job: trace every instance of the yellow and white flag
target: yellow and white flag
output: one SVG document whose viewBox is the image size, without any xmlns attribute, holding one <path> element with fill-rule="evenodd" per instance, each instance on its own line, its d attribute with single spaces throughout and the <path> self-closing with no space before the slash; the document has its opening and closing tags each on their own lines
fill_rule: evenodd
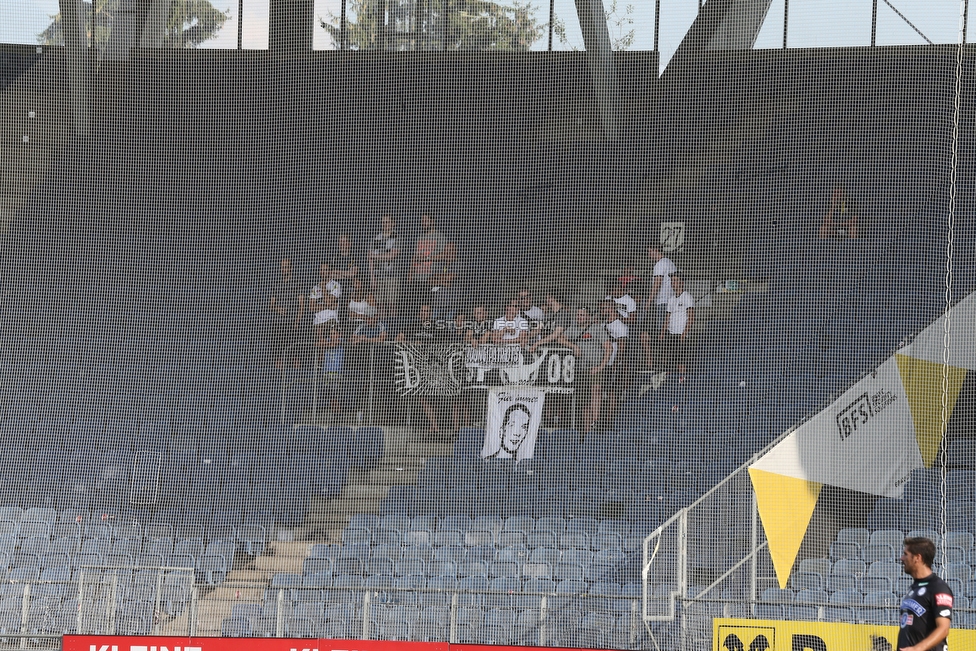
<svg viewBox="0 0 976 651">
<path fill-rule="evenodd" d="M 976 322 L 976 295 L 971 295 L 954 307 L 950 317 L 950 338 L 945 336 L 945 315 L 918 334 L 912 342 L 879 366 L 875 372 L 859 381 L 832 404 L 784 438 L 748 468 L 780 586 L 785 586 L 824 484 L 878 496 L 899 498 L 914 469 L 933 466 L 941 447 L 943 434 L 969 370 L 976 368 L 976 350 L 971 333 Z M 943 364 L 947 350 L 949 365 Z"/>
</svg>

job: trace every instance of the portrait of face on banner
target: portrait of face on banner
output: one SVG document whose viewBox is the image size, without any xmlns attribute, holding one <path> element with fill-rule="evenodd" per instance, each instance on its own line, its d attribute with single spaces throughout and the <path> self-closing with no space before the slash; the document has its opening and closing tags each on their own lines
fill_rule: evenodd
<svg viewBox="0 0 976 651">
<path fill-rule="evenodd" d="M 533 458 L 536 441 L 540 425 L 545 395 L 543 391 L 532 389 L 494 389 L 489 392 L 484 446 L 481 454 L 482 458 L 513 458 L 518 461 Z"/>
</svg>

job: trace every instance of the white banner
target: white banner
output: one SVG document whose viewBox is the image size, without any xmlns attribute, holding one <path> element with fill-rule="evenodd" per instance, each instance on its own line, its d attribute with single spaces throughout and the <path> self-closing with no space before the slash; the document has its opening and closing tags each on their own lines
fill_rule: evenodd
<svg viewBox="0 0 976 651">
<path fill-rule="evenodd" d="M 523 352 L 519 346 L 503 346 L 481 345 L 477 347 L 469 347 L 466 352 L 466 371 L 465 386 L 469 388 L 486 389 L 516 386 L 536 386 L 563 393 L 573 393 L 576 379 L 576 358 L 571 350 L 560 347 L 541 347 L 532 352 Z"/>
<path fill-rule="evenodd" d="M 536 441 L 540 425 L 545 395 L 543 391 L 534 389 L 501 388 L 490 390 L 487 403 L 487 414 L 484 447 L 481 453 L 481 458 L 514 458 L 518 460 L 533 458 Z"/>
<path fill-rule="evenodd" d="M 460 396 L 462 380 L 464 375 L 464 345 L 458 344 L 397 343 L 395 347 L 394 368 L 394 389 L 397 394 L 403 396 L 415 395 L 426 396 Z"/>
<path fill-rule="evenodd" d="M 524 364 L 522 347 L 518 345 L 502 345 L 482 344 L 476 347 L 471 346 L 466 349 L 465 365 L 471 368 L 492 369 L 518 367 Z"/>
<path fill-rule="evenodd" d="M 976 370 L 976 339 L 973 327 L 976 322 L 976 293 L 967 296 L 952 308 L 949 320 L 949 338 L 946 337 L 946 315 L 941 316 L 917 335 L 909 345 L 899 351 L 900 354 L 942 365 L 944 361 L 945 350 L 948 345 L 948 365 L 969 370 Z"/>
<path fill-rule="evenodd" d="M 896 360 L 891 358 L 878 368 L 875 376 L 865 377 L 831 405 L 794 431 L 754 464 L 753 468 L 767 472 L 881 496 L 900 498 L 904 486 L 914 469 L 923 467 L 911 411 Z"/>
</svg>

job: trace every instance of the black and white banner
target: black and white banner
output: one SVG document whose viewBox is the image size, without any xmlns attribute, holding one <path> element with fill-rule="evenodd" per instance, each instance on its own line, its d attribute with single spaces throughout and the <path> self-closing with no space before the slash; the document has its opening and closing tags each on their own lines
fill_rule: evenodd
<svg viewBox="0 0 976 651">
<path fill-rule="evenodd" d="M 484 446 L 481 453 L 481 458 L 513 458 L 519 461 L 533 458 L 535 446 L 540 425 L 545 397 L 545 392 L 538 389 L 509 388 L 511 389 L 493 389 L 489 391 L 487 405 L 487 415 Z"/>
<path fill-rule="evenodd" d="M 493 369 L 516 367 L 524 364 L 522 348 L 518 345 L 486 345 L 471 346 L 466 349 L 465 365 L 470 368 Z"/>
<path fill-rule="evenodd" d="M 506 345 L 482 345 L 468 348 L 465 357 L 466 374 L 465 387 L 487 389 L 495 387 L 530 386 L 569 393 L 573 392 L 576 378 L 576 358 L 572 351 L 566 348 L 548 347 L 541 347 L 531 352 L 525 351 L 520 346 Z M 476 363 L 483 359 L 484 364 Z"/>
<path fill-rule="evenodd" d="M 394 391 L 400 396 L 460 396 L 462 381 L 464 377 L 465 346 L 461 344 L 437 344 L 423 343 L 411 344 L 397 343 L 395 350 Z"/>
</svg>

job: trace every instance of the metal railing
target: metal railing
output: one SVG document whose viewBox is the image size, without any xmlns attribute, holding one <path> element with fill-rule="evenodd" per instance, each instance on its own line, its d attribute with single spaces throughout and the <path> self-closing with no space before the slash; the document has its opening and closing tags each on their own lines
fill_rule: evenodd
<svg viewBox="0 0 976 651">
<path fill-rule="evenodd" d="M 378 382 L 386 379 L 385 371 L 391 378 L 395 363 L 392 355 L 384 354 L 398 345 L 393 340 L 379 343 L 356 344 L 362 352 L 359 360 L 350 361 L 350 356 L 346 354 L 342 373 L 345 377 L 343 386 L 348 389 L 354 388 L 365 392 L 353 409 L 356 413 L 356 425 L 371 426 L 377 424 L 379 415 L 376 410 Z M 310 350 L 303 358 L 303 362 L 310 363 L 311 373 L 303 371 L 292 373 L 287 364 L 279 370 L 279 396 L 278 412 L 281 424 L 291 424 L 288 417 L 290 390 L 304 382 L 311 384 L 306 400 L 300 405 L 298 422 L 306 424 L 323 424 L 319 409 L 320 398 L 324 388 L 324 371 L 315 349 L 304 346 Z M 575 430 L 579 402 L 575 391 L 565 387 L 558 388 L 534 386 L 550 395 L 564 395 L 570 402 L 569 426 Z M 387 403 L 388 411 L 399 409 L 414 398 L 395 394 L 392 384 L 383 383 L 382 389 L 388 392 L 393 403 Z M 466 386 L 462 383 L 462 395 L 455 398 L 461 401 L 469 391 L 486 395 L 488 388 L 480 384 Z M 412 410 L 408 408 L 404 411 L 402 424 L 408 426 L 412 424 Z M 557 345 L 549 345 L 544 348 L 562 354 L 569 352 L 568 348 Z M 351 374 L 360 374 L 359 382 L 350 382 Z M 305 344 L 295 343 L 287 348 L 292 350 Z M 361 368 L 355 362 L 363 362 Z M 547 372 L 544 367 L 539 373 Z"/>
<path fill-rule="evenodd" d="M 232 584 L 233 600 L 214 594 L 198 598 L 197 610 L 199 620 L 188 633 L 196 635 L 218 635 L 222 630 L 220 624 L 231 616 L 233 606 L 243 604 L 261 604 L 263 621 L 251 632 L 256 636 L 279 637 L 302 637 L 292 624 L 297 620 L 309 619 L 305 604 L 344 607 L 354 615 L 347 623 L 347 635 L 355 632 L 358 639 L 383 639 L 377 627 L 382 626 L 385 610 L 399 606 L 416 606 L 414 613 L 418 619 L 406 624 L 419 624 L 424 610 L 439 606 L 442 615 L 445 611 L 449 618 L 433 628 L 445 633 L 443 641 L 461 642 L 462 608 L 483 609 L 486 614 L 493 609 L 520 611 L 535 611 L 531 620 L 522 619 L 518 626 L 518 634 L 522 640 L 544 646 L 553 638 L 560 613 L 583 611 L 603 612 L 612 617 L 618 632 L 623 618 L 626 637 L 633 646 L 642 638 L 639 599 L 633 596 L 459 590 L 449 591 L 426 588 L 351 588 L 333 587 L 317 588 L 277 587 L 263 590 L 260 598 L 244 598 L 245 584 Z M 320 622 L 329 619 L 327 610 L 323 610 Z M 232 591 L 226 590 L 221 594 L 229 596 Z M 313 600 L 310 596 L 322 597 Z"/>
<path fill-rule="evenodd" d="M 643 639 L 639 599 L 633 596 L 456 590 L 448 591 L 426 588 L 267 587 L 264 583 L 226 582 L 217 587 L 188 581 L 179 585 L 181 598 L 167 591 L 164 576 L 193 576 L 188 568 L 131 568 L 87 567 L 80 573 L 78 581 L 60 582 L 38 581 L 0 583 L 0 586 L 18 586 L 20 594 L 19 622 L 4 621 L 0 610 L 0 648 L 7 637 L 24 647 L 38 645 L 30 640 L 54 640 L 62 634 L 217 636 L 228 634 L 223 623 L 234 618 L 235 606 L 253 606 L 236 620 L 247 620 L 249 637 L 316 637 L 330 618 L 327 607 L 336 606 L 345 611 L 343 637 L 383 639 L 380 627 L 389 622 L 386 618 L 397 606 L 414 606 L 415 620 L 404 624 L 420 624 L 425 610 L 439 607 L 438 615 L 447 618 L 428 620 L 423 637 L 444 638 L 436 641 L 460 642 L 466 609 L 482 609 L 485 614 L 496 608 L 511 612 L 520 640 L 544 646 L 559 637 L 564 615 L 576 619 L 581 612 L 604 613 L 618 639 L 633 648 Z M 155 570 L 160 579 L 148 584 L 132 582 L 132 572 Z M 132 611 L 146 606 L 151 603 L 150 621 L 133 622 Z M 517 618 L 517 612 L 533 611 L 529 617 Z M 312 631 L 299 625 L 311 621 Z M 77 608 L 77 613 L 68 613 L 66 609 Z M 76 603 L 67 595 L 77 595 Z M 149 601 L 134 597 L 152 597 Z"/>
</svg>

